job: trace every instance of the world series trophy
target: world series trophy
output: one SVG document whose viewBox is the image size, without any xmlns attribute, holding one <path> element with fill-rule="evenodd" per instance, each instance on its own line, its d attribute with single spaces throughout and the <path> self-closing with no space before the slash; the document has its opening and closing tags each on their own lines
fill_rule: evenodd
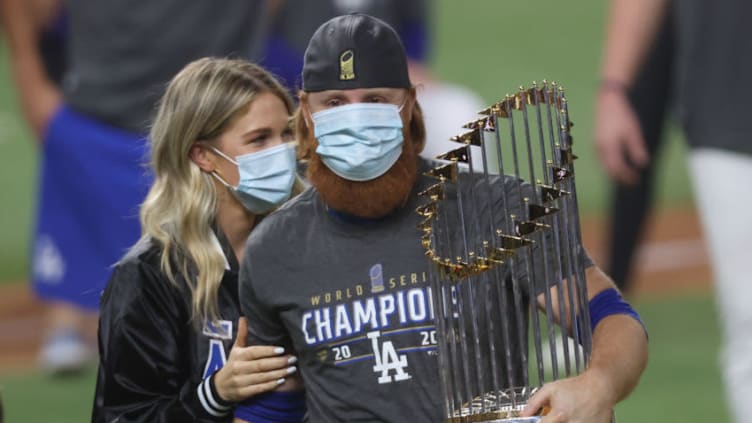
<svg viewBox="0 0 752 423">
<path fill-rule="evenodd" d="M 433 264 L 429 276 L 435 314 L 445 422 L 537 422 L 548 409 L 537 410 L 537 416 L 524 418 L 518 416 L 531 397 L 544 383 L 580 374 L 588 364 L 592 343 L 573 162 L 571 128 L 564 89 L 556 84 L 544 81 L 505 97 L 479 113 L 482 117 L 463 126 L 468 131 L 451 138 L 459 147 L 436 157 L 440 164 L 426 172 L 438 181 L 420 193 L 427 201 L 415 211 L 423 218 L 418 228 L 422 233 L 421 243 Z"/>
</svg>

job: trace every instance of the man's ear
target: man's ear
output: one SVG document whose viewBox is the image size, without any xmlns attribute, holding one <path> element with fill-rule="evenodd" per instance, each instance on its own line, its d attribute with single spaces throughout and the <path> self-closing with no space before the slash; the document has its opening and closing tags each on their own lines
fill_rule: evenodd
<svg viewBox="0 0 752 423">
<path fill-rule="evenodd" d="M 314 128 L 309 107 L 307 100 L 307 93 L 301 91 L 299 104 L 295 119 L 295 137 L 298 142 L 298 157 L 303 160 L 308 160 L 312 158 L 317 145 L 316 139 L 312 136 Z"/>
<path fill-rule="evenodd" d="M 402 111 L 407 114 L 404 115 L 406 122 L 410 122 L 412 120 L 416 102 L 417 102 L 417 92 L 414 86 L 408 89 L 407 95 L 404 106 Z"/>
<path fill-rule="evenodd" d="M 299 95 L 299 113 L 302 120 L 306 128 L 311 131 L 313 127 L 313 123 L 311 120 L 311 115 L 307 99 L 307 94 L 301 91 Z"/>
<path fill-rule="evenodd" d="M 210 152 L 206 146 L 199 143 L 194 143 L 191 147 L 189 154 L 189 158 L 201 169 L 205 172 L 210 173 L 214 172 L 216 170 L 216 166 L 215 162 L 216 156 Z"/>
</svg>

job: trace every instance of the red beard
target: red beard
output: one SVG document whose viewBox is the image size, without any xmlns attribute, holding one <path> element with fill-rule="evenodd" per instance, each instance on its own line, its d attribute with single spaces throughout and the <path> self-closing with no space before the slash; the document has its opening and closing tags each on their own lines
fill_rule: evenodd
<svg viewBox="0 0 752 423">
<path fill-rule="evenodd" d="M 402 153 L 398 160 L 386 173 L 375 179 L 367 181 L 349 181 L 333 173 L 323 162 L 317 154 L 313 154 L 307 169 L 307 177 L 329 207 L 337 211 L 360 217 L 373 219 L 385 216 L 406 203 L 416 179 L 417 175 L 417 154 L 407 140 L 403 145 Z"/>
</svg>

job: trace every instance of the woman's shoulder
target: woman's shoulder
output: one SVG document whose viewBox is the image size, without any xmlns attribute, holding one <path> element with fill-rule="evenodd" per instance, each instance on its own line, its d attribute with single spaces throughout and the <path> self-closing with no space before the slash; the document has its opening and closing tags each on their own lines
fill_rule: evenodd
<svg viewBox="0 0 752 423">
<path fill-rule="evenodd" d="M 161 268 L 161 260 L 162 246 L 148 238 L 144 238 L 137 242 L 114 267 L 102 298 L 102 308 L 112 305 L 124 305 L 134 302 L 153 304 L 157 302 L 167 302 L 174 303 L 173 298 L 183 295 L 178 291 L 176 286 L 170 282 L 167 276 Z"/>
<path fill-rule="evenodd" d="M 160 269 L 161 254 L 163 249 L 159 244 L 150 238 L 144 237 L 131 247 L 126 253 L 114 266 L 111 283 L 124 278 L 133 279 L 133 282 L 143 279 L 133 277 L 139 274 L 144 276 L 162 273 Z"/>
</svg>

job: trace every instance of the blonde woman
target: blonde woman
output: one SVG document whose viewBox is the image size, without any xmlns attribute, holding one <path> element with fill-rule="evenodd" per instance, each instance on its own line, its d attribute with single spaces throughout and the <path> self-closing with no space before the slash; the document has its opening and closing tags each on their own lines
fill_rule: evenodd
<svg viewBox="0 0 752 423">
<path fill-rule="evenodd" d="M 295 172 L 295 153 L 288 121 L 294 107 L 287 93 L 274 78 L 258 66 L 239 60 L 201 59 L 186 66 L 170 83 L 160 103 L 150 136 L 152 166 L 155 180 L 141 208 L 142 238 L 117 265 L 101 300 L 99 335 L 100 364 L 93 415 L 93 422 L 230 422 L 234 403 L 274 389 L 295 373 L 296 358 L 279 346 L 246 347 L 246 321 L 240 317 L 238 294 L 238 259 L 242 257 L 246 239 L 259 220 L 301 188 Z M 302 409 L 300 398 L 290 395 L 292 409 Z"/>
</svg>

